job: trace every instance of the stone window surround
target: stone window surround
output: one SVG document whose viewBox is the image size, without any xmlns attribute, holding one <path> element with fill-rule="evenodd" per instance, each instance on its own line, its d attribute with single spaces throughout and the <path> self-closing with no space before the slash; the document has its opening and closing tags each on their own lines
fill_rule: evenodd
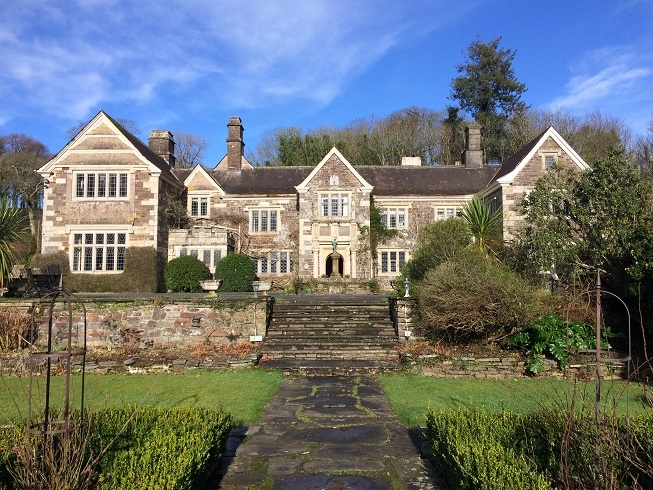
<svg viewBox="0 0 653 490">
<path fill-rule="evenodd" d="M 123 226 L 119 225 L 102 225 L 102 232 L 98 233 L 96 228 L 89 227 L 89 225 L 73 226 L 68 228 L 69 240 L 69 262 L 71 266 L 71 273 L 100 274 L 111 274 L 122 273 L 124 269 L 124 252 L 129 245 L 129 230 Z M 97 249 L 103 249 L 103 265 L 106 266 L 106 250 L 110 248 L 114 249 L 114 266 L 113 270 L 108 270 L 104 267 L 100 270 L 96 269 L 97 263 Z M 84 269 L 85 248 L 90 248 L 93 250 L 92 263 L 92 269 Z M 115 243 L 111 244 L 107 243 L 106 235 L 115 235 Z M 85 243 L 86 240 L 85 235 L 93 235 L 93 243 L 89 244 Z M 96 243 L 97 235 L 102 235 L 104 243 L 100 244 Z M 81 243 L 75 243 L 76 235 L 81 235 Z M 124 235 L 124 243 L 117 243 L 120 241 L 118 235 Z M 75 259 L 76 249 L 80 249 L 78 253 L 80 254 L 77 260 Z M 119 253 L 122 253 L 122 265 L 119 261 Z M 76 262 L 78 265 L 76 270 L 75 266 Z"/>
<path fill-rule="evenodd" d="M 440 206 L 435 206 L 434 211 L 435 215 L 434 216 L 435 221 L 440 221 L 453 218 L 459 215 L 461 211 L 461 207 L 456 205 L 452 205 L 446 206 L 438 205 Z"/>
<path fill-rule="evenodd" d="M 285 249 L 281 250 L 262 251 L 256 254 L 252 259 L 256 265 L 256 273 L 259 275 L 280 275 L 291 274 L 297 266 L 294 251 Z M 284 265 L 286 270 L 282 272 Z"/>
<path fill-rule="evenodd" d="M 387 228 L 394 229 L 404 229 L 407 227 L 408 219 L 408 207 L 381 207 L 381 213 L 383 226 Z M 393 218 L 392 214 L 394 211 L 394 226 L 391 219 Z"/>
<path fill-rule="evenodd" d="M 211 213 L 210 211 L 211 207 L 211 203 L 210 194 L 198 194 L 194 193 L 188 195 L 187 207 L 187 211 L 189 215 L 193 218 L 209 218 Z M 204 198 L 206 201 L 206 213 L 202 215 L 202 207 L 201 205 Z M 193 203 L 195 200 L 197 203 L 197 213 L 193 215 Z"/>
<path fill-rule="evenodd" d="M 542 169 L 549 169 L 550 165 L 559 160 L 562 154 L 561 150 L 543 150 L 538 151 L 538 155 L 541 159 Z M 547 159 L 549 160 L 549 164 L 547 166 Z"/>
<path fill-rule="evenodd" d="M 331 220 L 335 219 L 348 218 L 352 216 L 351 207 L 352 200 L 351 191 L 344 191 L 330 190 L 328 191 L 318 191 L 318 210 L 317 217 L 322 220 Z M 337 211 L 335 215 L 333 212 L 334 208 L 333 207 L 334 202 L 332 198 L 337 196 Z M 326 204 L 326 215 L 324 205 Z"/>
<path fill-rule="evenodd" d="M 386 249 L 378 251 L 379 275 L 390 276 L 399 274 L 401 266 L 409 259 L 409 252 L 404 249 Z"/>
<path fill-rule="evenodd" d="M 249 216 L 249 232 L 255 234 L 264 234 L 279 233 L 281 220 L 281 207 L 265 206 L 250 206 L 246 209 Z M 261 229 L 263 228 L 262 211 L 267 213 L 265 230 Z"/>
<path fill-rule="evenodd" d="M 113 169 L 107 169 L 100 171 L 93 169 L 77 169 L 73 171 L 73 179 L 72 200 L 77 201 L 102 201 L 106 200 L 110 201 L 121 200 L 125 200 L 129 198 L 130 180 L 129 176 L 131 172 L 125 172 L 123 168 L 119 170 Z M 115 176 L 114 188 L 115 196 L 110 196 L 112 184 L 111 183 L 111 176 Z M 89 184 L 90 179 L 93 183 L 93 196 L 88 196 Z M 103 186 L 99 185 L 102 180 L 100 176 L 104 176 L 104 182 Z M 81 190 L 83 195 L 78 195 L 80 188 L 80 182 L 82 186 Z M 105 196 L 99 196 L 102 192 Z M 92 175 L 92 179 L 88 178 Z"/>
<path fill-rule="evenodd" d="M 174 247 L 173 252 L 175 257 L 190 255 L 195 257 L 206 264 L 212 274 L 215 274 L 215 267 L 218 261 L 227 255 L 228 251 L 226 245 L 222 246 L 210 245 L 181 245 Z M 209 260 L 206 260 L 207 256 Z"/>
</svg>

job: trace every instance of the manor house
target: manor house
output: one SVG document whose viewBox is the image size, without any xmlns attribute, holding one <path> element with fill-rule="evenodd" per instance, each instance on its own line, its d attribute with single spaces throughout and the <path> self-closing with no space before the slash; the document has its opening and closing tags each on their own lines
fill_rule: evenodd
<svg viewBox="0 0 653 490">
<path fill-rule="evenodd" d="M 517 204 L 553 162 L 581 170 L 588 166 L 552 126 L 500 165 L 485 165 L 480 143 L 481 127 L 473 123 L 466 129 L 466 147 L 457 166 L 424 166 L 418 157 L 405 157 L 395 166 L 359 166 L 347 160 L 335 147 L 311 167 L 260 167 L 251 165 L 244 156 L 243 125 L 239 117 L 231 117 L 227 125 L 227 155 L 212 168 L 176 169 L 173 136 L 168 130 L 151 130 L 147 146 L 101 110 L 80 132 L 39 171 L 46 183 L 43 202 L 42 253 L 63 251 L 68 255 L 71 273 L 116 274 L 124 270 L 126 247 L 152 247 L 157 250 L 159 277 L 168 260 L 190 254 L 205 262 L 213 272 L 218 259 L 234 251 L 248 254 L 255 261 L 260 279 L 314 278 L 333 276 L 357 278 L 377 278 L 386 284 L 399 274 L 402 263 L 408 260 L 419 230 L 429 222 L 453 218 L 467 201 L 477 194 L 489 201 L 494 209 L 502 209 L 504 239 L 508 239 L 521 220 Z M 375 248 L 370 245 L 370 212 L 372 204 L 380 210 L 384 226 L 397 230 L 395 236 Z M 179 208 L 187 211 L 187 216 L 180 216 Z"/>
</svg>

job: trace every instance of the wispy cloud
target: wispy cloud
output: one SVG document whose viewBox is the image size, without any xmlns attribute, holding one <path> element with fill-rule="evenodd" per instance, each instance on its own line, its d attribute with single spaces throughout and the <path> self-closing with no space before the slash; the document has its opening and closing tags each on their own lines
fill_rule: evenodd
<svg viewBox="0 0 653 490">
<path fill-rule="evenodd" d="M 163 101 L 171 92 L 193 104 L 198 98 L 233 107 L 263 105 L 301 98 L 323 106 L 336 98 L 350 81 L 379 60 L 412 29 L 432 29 L 438 24 L 428 20 L 426 13 L 442 7 L 445 1 L 433 2 L 418 0 L 414 3 L 425 15 L 416 15 L 415 8 L 407 9 L 396 3 L 381 8 L 376 1 L 323 0 L 272 2 L 265 0 L 223 0 L 212 2 L 189 0 L 175 2 L 107 0 L 62 3 L 55 0 L 23 0 L 5 5 L 0 27 L 0 57 L 4 61 L 0 75 L 0 99 L 12 101 L 4 109 L 6 114 L 27 112 L 36 107 L 47 114 L 76 121 L 88 116 L 104 104 L 114 102 L 142 104 L 157 98 Z"/>
<path fill-rule="evenodd" d="M 594 51 L 581 60 L 572 70 L 575 74 L 570 78 L 565 87 L 565 94 L 553 100 L 548 107 L 552 109 L 560 109 L 581 110 L 596 106 L 599 101 L 608 99 L 612 102 L 623 97 L 631 97 L 634 89 L 639 90 L 639 85 L 645 83 L 653 71 L 647 67 L 648 63 L 637 57 L 635 53 L 625 48 L 607 48 Z"/>
</svg>

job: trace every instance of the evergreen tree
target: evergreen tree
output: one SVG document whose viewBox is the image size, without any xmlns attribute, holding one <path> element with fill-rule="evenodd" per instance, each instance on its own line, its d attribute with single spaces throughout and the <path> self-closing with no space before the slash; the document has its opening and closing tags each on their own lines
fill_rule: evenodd
<svg viewBox="0 0 653 490">
<path fill-rule="evenodd" d="M 527 107 L 520 97 L 526 90 L 526 86 L 517 80 L 512 65 L 516 51 L 499 47 L 501 36 L 485 43 L 478 39 L 470 44 L 467 50 L 469 60 L 456 66 L 459 75 L 451 81 L 451 99 L 457 101 L 461 109 L 472 115 L 476 121 L 483 125 L 483 137 L 482 144 L 486 154 L 487 161 L 502 161 L 509 156 L 505 148 L 506 122 L 509 118 L 524 111 Z"/>
</svg>

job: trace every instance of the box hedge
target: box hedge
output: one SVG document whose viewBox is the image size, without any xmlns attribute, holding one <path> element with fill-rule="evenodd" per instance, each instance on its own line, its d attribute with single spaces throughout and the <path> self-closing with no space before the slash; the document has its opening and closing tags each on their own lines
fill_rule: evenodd
<svg viewBox="0 0 653 490">
<path fill-rule="evenodd" d="M 252 291 L 252 283 L 256 278 L 256 265 L 248 255 L 244 254 L 234 253 L 223 257 L 216 265 L 215 274 L 215 278 L 223 281 L 220 287 L 220 292 L 245 292 Z"/>
<path fill-rule="evenodd" d="M 203 291 L 200 282 L 210 278 L 210 272 L 205 263 L 193 256 L 188 255 L 172 259 L 166 266 L 164 272 L 164 277 L 166 290 L 170 292 L 185 292 L 198 293 Z"/>
</svg>

